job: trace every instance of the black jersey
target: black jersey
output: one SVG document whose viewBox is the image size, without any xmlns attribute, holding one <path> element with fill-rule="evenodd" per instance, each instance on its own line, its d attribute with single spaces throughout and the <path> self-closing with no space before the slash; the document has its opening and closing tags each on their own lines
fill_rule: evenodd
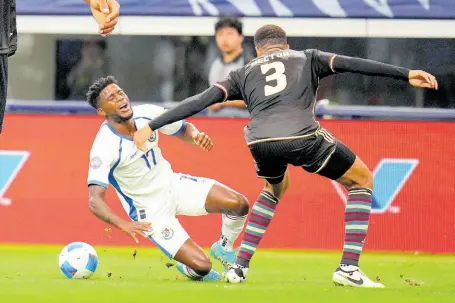
<svg viewBox="0 0 455 303">
<path fill-rule="evenodd" d="M 394 79 L 408 81 L 410 71 L 405 68 L 366 59 L 348 57 L 314 50 L 295 51 L 291 50 L 281 50 L 268 53 L 253 60 L 243 67 L 231 72 L 226 80 L 216 83 L 204 92 L 186 99 L 177 106 L 149 123 L 151 129 L 156 130 L 163 126 L 188 117 L 197 113 L 213 104 L 229 100 L 244 100 L 250 113 L 250 121 L 244 133 L 248 144 L 267 141 L 308 137 L 314 133 L 319 127 L 314 114 L 316 92 L 321 78 L 337 73 L 350 72 L 373 76 L 389 77 Z"/>
<path fill-rule="evenodd" d="M 278 139 L 303 136 L 313 132 L 319 127 L 314 115 L 315 101 L 319 80 L 323 77 L 334 74 L 329 62 L 336 55 L 314 50 L 295 51 L 291 50 L 282 50 L 268 53 L 253 60 L 243 67 L 230 73 L 228 78 L 218 84 L 220 88 L 224 88 L 227 100 L 244 100 L 250 113 L 250 120 L 245 132 L 245 136 L 248 143 L 252 143 L 259 140 Z"/>
<path fill-rule="evenodd" d="M 12 55 L 15 53 L 17 46 L 17 40 L 16 17 L 16 0 L 0 0 L 0 55 Z"/>
</svg>

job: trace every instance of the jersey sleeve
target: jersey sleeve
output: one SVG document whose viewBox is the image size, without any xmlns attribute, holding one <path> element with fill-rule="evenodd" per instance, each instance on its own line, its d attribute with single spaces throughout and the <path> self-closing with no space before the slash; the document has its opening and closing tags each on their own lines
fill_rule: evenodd
<svg viewBox="0 0 455 303">
<path fill-rule="evenodd" d="M 332 53 L 324 52 L 314 49 L 309 51 L 311 58 L 311 69 L 319 78 L 323 78 L 332 75 L 336 73 L 334 67 L 334 61 L 337 55 Z"/>
<path fill-rule="evenodd" d="M 112 153 L 108 152 L 107 145 L 99 141 L 95 142 L 90 153 L 90 159 L 88 177 L 88 185 L 98 185 L 107 188 L 109 183 L 109 176 L 110 170 L 114 164 L 114 161 Z"/>
<path fill-rule="evenodd" d="M 225 80 L 218 82 L 213 85 L 223 91 L 223 92 L 225 96 L 224 101 L 233 100 L 242 100 L 243 98 L 240 87 L 240 78 L 238 74 L 238 71 L 232 71 L 226 78 Z"/>
</svg>

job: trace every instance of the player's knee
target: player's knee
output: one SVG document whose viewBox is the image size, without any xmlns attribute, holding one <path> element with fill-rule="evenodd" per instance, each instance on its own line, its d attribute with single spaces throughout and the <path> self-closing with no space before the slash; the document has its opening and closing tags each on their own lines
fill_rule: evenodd
<svg viewBox="0 0 455 303">
<path fill-rule="evenodd" d="M 368 169 L 365 169 L 362 173 L 361 175 L 352 187 L 358 187 L 367 188 L 373 190 L 373 176 L 372 172 Z"/>
<path fill-rule="evenodd" d="M 249 202 L 247 198 L 243 195 L 241 195 L 238 197 L 239 201 L 239 216 L 244 216 L 248 214 L 249 210 Z"/>
<path fill-rule="evenodd" d="M 286 171 L 283 182 L 282 189 L 282 193 L 284 193 L 288 188 L 290 184 L 290 178 L 289 171 Z"/>
<path fill-rule="evenodd" d="M 207 255 L 205 255 L 198 258 L 193 259 L 192 263 L 190 266 L 194 271 L 200 275 L 204 275 L 203 276 L 207 274 L 211 271 L 212 267 L 212 263 L 210 259 Z"/>
<path fill-rule="evenodd" d="M 290 176 L 288 171 L 286 171 L 285 175 L 283 175 L 280 182 L 276 183 L 272 183 L 267 179 L 265 180 L 265 184 L 264 189 L 271 193 L 276 197 L 280 199 L 287 190 L 290 184 Z"/>
<path fill-rule="evenodd" d="M 237 193 L 236 192 L 233 198 L 234 199 L 233 203 L 236 205 L 235 210 L 235 215 L 238 216 L 244 216 L 248 214 L 249 210 L 249 202 L 247 198 L 244 195 Z"/>
</svg>

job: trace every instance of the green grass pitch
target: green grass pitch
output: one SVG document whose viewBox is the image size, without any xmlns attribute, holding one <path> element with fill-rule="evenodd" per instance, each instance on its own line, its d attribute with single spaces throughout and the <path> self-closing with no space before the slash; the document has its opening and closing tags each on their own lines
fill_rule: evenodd
<svg viewBox="0 0 455 303">
<path fill-rule="evenodd" d="M 339 259 L 339 253 L 325 252 L 259 250 L 253 261 L 247 283 L 240 285 L 234 285 L 221 282 L 193 282 L 179 275 L 175 268 L 165 266 L 168 261 L 156 248 L 138 248 L 136 259 L 132 257 L 134 248 L 112 248 L 96 247 L 100 262 L 96 274 L 89 280 L 69 280 L 58 269 L 58 253 L 63 246 L 38 246 L 0 245 L 0 302 L 98 302 L 160 302 L 262 302 L 286 303 L 291 302 L 316 302 L 320 303 L 339 302 L 385 303 L 398 302 L 432 302 L 436 303 L 455 302 L 455 256 L 444 256 L 401 254 L 366 253 L 362 256 L 361 265 L 366 274 L 374 279 L 378 278 L 386 285 L 387 289 L 357 289 L 345 287 L 335 287 L 331 281 L 331 275 Z M 221 270 L 221 265 L 214 260 L 214 268 Z"/>
</svg>

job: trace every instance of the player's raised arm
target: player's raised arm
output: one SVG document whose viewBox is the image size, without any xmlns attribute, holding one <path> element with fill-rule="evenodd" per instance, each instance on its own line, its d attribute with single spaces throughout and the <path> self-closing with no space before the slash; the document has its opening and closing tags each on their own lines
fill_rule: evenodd
<svg viewBox="0 0 455 303">
<path fill-rule="evenodd" d="M 137 147 L 142 150 L 144 149 L 144 144 L 153 133 L 153 130 L 157 130 L 164 126 L 189 117 L 212 105 L 226 100 L 226 94 L 221 87 L 217 87 L 213 86 L 199 94 L 188 98 L 184 100 L 177 106 L 149 122 L 149 124 L 136 132 L 134 135 L 134 140 Z"/>
<path fill-rule="evenodd" d="M 102 186 L 93 184 L 89 186 L 89 207 L 93 214 L 103 221 L 120 229 L 133 238 L 137 243 L 139 242 L 136 236 L 137 233 L 147 239 L 147 233 L 151 232 L 151 224 L 146 222 L 132 222 L 126 221 L 121 218 L 112 212 L 104 200 L 107 189 Z"/>
<path fill-rule="evenodd" d="M 349 72 L 362 74 L 372 76 L 380 76 L 393 78 L 399 80 L 409 81 L 411 85 L 424 88 L 438 89 L 438 84 L 436 78 L 432 75 L 424 71 L 418 70 L 412 70 L 402 67 L 371 60 L 354 57 L 351 57 L 327 53 L 315 50 L 313 54 L 313 58 L 319 75 L 323 77 L 331 74 Z"/>
<path fill-rule="evenodd" d="M 195 144 L 199 146 L 204 150 L 209 151 L 213 148 L 213 143 L 210 137 L 205 133 L 198 130 L 195 125 L 191 124 L 193 123 L 186 122 L 185 127 L 183 130 L 176 135 L 178 137 L 184 141 L 191 144 Z"/>
</svg>

